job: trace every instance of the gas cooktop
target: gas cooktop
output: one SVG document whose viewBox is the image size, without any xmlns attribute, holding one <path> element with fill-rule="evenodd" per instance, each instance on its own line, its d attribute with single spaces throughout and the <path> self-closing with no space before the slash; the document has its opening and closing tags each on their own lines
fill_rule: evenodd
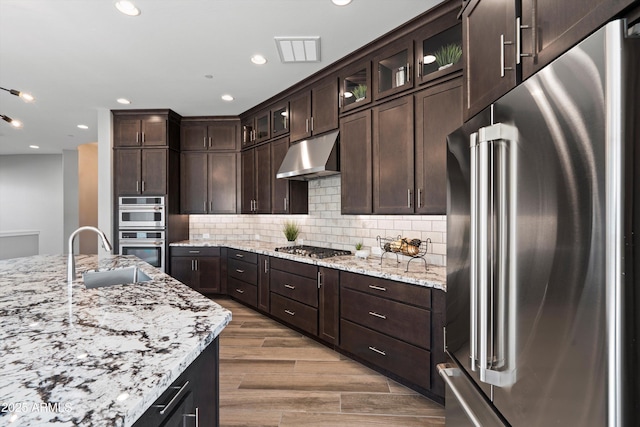
<svg viewBox="0 0 640 427">
<path fill-rule="evenodd" d="M 290 246 L 275 248 L 275 251 L 303 256 L 307 256 L 312 258 L 316 258 L 320 259 L 338 256 L 350 255 L 352 253 L 347 250 L 340 250 L 336 249 L 312 246 L 304 245 L 296 245 L 294 246 Z"/>
</svg>

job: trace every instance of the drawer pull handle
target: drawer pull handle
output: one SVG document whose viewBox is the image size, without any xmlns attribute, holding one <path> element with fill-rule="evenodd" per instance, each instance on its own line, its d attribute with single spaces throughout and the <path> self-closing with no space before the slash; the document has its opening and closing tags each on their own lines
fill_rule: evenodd
<svg viewBox="0 0 640 427">
<path fill-rule="evenodd" d="M 285 284 L 284 287 L 288 289 L 294 290 L 295 288 L 296 287 L 288 284 Z"/>
<path fill-rule="evenodd" d="M 201 252 L 198 250 L 189 250 L 189 253 L 195 254 L 199 254 Z"/>
<path fill-rule="evenodd" d="M 387 289 L 386 288 L 373 285 L 369 285 L 369 288 L 376 290 L 383 291 L 387 291 Z"/>
<path fill-rule="evenodd" d="M 240 269 L 236 269 L 236 272 L 240 273 L 244 273 L 245 271 Z"/>
<path fill-rule="evenodd" d="M 239 258 L 243 258 L 244 256 L 241 254 L 235 254 L 235 256 Z"/>
<path fill-rule="evenodd" d="M 236 289 L 236 293 L 237 292 L 241 294 L 242 294 L 246 291 L 240 289 Z"/>
<path fill-rule="evenodd" d="M 382 319 L 387 319 L 387 317 L 386 316 L 375 312 L 369 311 L 369 315 Z"/>
<path fill-rule="evenodd" d="M 288 310 L 284 310 L 285 313 L 290 315 L 293 316 L 295 315 L 295 312 Z"/>
<path fill-rule="evenodd" d="M 383 356 L 386 356 L 386 354 L 385 352 L 374 347 L 369 346 L 368 349 Z"/>
<path fill-rule="evenodd" d="M 170 387 L 170 388 L 179 390 L 177 392 L 166 405 L 151 405 L 156 408 L 162 408 L 159 412 L 160 415 L 164 415 L 166 411 L 174 405 L 174 404 L 182 394 L 183 392 L 189 384 L 189 381 L 185 381 L 184 385 L 180 386 L 182 387 L 176 386 Z"/>
</svg>

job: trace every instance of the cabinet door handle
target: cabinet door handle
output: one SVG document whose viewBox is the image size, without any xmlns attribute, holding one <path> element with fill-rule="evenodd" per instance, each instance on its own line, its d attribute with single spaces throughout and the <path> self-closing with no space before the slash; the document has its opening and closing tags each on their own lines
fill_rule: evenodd
<svg viewBox="0 0 640 427">
<path fill-rule="evenodd" d="M 211 212 L 213 212 L 213 203 L 211 200 L 209 203 L 210 210 L 209 208 L 210 213 Z"/>
<path fill-rule="evenodd" d="M 536 35 L 536 5 L 534 0 L 532 10 L 532 25 L 521 25 L 521 17 L 516 18 L 516 62 L 518 65 L 521 61 L 521 58 L 528 57 L 535 57 L 537 51 L 536 48 L 537 44 Z M 532 53 L 522 53 L 522 30 L 531 28 L 532 32 Z"/>
<path fill-rule="evenodd" d="M 295 312 L 288 310 L 284 310 L 285 313 L 292 316 L 295 316 Z"/>
<path fill-rule="evenodd" d="M 205 213 L 207 210 L 207 202 L 205 201 L 203 201 L 203 209 Z"/>
<path fill-rule="evenodd" d="M 411 82 L 411 64 L 407 63 L 406 66 L 405 71 L 405 75 L 406 79 L 405 79 L 407 83 Z"/>
<path fill-rule="evenodd" d="M 191 270 L 193 271 L 195 270 L 194 265 L 194 261 L 192 258 L 191 263 Z"/>
<path fill-rule="evenodd" d="M 309 131 L 309 119 L 305 119 L 305 127 L 307 134 Z"/>
<path fill-rule="evenodd" d="M 422 192 L 420 188 L 417 191 L 417 208 L 421 208 L 422 206 L 421 200 L 422 196 Z"/>
<path fill-rule="evenodd" d="M 314 118 L 312 115 L 311 120 L 311 130 L 313 133 L 314 127 Z"/>
<path fill-rule="evenodd" d="M 184 419 L 185 418 L 195 418 L 195 427 L 199 427 L 199 409 L 197 406 L 195 409 L 195 413 L 193 414 L 184 414 L 182 415 L 183 419 L 183 425 L 185 424 Z"/>
<path fill-rule="evenodd" d="M 242 294 L 246 291 L 240 289 L 236 289 L 236 293 L 237 292 L 241 294 Z"/>
<path fill-rule="evenodd" d="M 317 278 L 317 283 L 318 289 L 320 289 L 322 285 L 322 272 L 320 271 L 318 271 Z"/>
<path fill-rule="evenodd" d="M 145 132 L 142 132 L 141 135 L 141 141 L 143 145 L 145 142 L 146 137 Z"/>
<path fill-rule="evenodd" d="M 387 291 L 387 289 L 386 288 L 373 285 L 369 285 L 369 288 L 372 289 L 382 291 Z"/>
<path fill-rule="evenodd" d="M 182 393 L 183 393 L 189 384 L 189 381 L 185 381 L 184 385 L 180 386 L 174 386 L 169 388 L 173 389 L 177 389 L 178 391 L 166 405 L 151 405 L 156 408 L 162 408 L 159 412 L 160 415 L 163 415 L 175 404 L 173 403 L 177 402 Z"/>
<path fill-rule="evenodd" d="M 141 185 L 142 193 L 146 192 L 145 191 L 145 181 L 143 180 L 141 181 Z"/>
<path fill-rule="evenodd" d="M 418 63 L 419 67 L 418 72 L 418 78 L 422 78 L 423 76 L 423 68 L 424 66 L 423 61 L 419 61 Z"/>
<path fill-rule="evenodd" d="M 386 320 L 387 318 L 386 316 L 372 311 L 369 311 L 368 314 L 375 317 Z"/>
<path fill-rule="evenodd" d="M 207 137 L 203 137 L 203 147 L 206 148 L 207 146 Z"/>
<path fill-rule="evenodd" d="M 501 78 L 505 76 L 505 71 L 507 70 L 512 71 L 514 67 L 506 67 L 505 64 L 505 46 L 507 45 L 511 45 L 514 43 L 511 41 L 505 41 L 505 39 L 504 34 L 500 34 L 500 60 L 501 62 L 500 66 L 501 74 Z"/>
<path fill-rule="evenodd" d="M 284 210 L 286 213 L 287 209 L 287 199 L 285 196 L 284 201 Z"/>
<path fill-rule="evenodd" d="M 199 269 L 199 262 L 196 258 L 195 263 L 195 271 L 198 271 Z"/>
<path fill-rule="evenodd" d="M 236 272 L 241 273 L 241 274 L 245 272 L 245 270 L 237 269 L 236 268 Z"/>
<path fill-rule="evenodd" d="M 208 140 L 208 147 L 211 148 L 212 146 L 212 137 L 209 137 Z"/>
<path fill-rule="evenodd" d="M 140 190 L 139 189 L 139 182 L 137 179 L 136 184 L 136 192 L 137 194 Z"/>
<path fill-rule="evenodd" d="M 368 349 L 383 356 L 386 356 L 386 352 L 383 351 L 371 346 L 369 346 Z"/>
<path fill-rule="evenodd" d="M 285 284 L 284 287 L 288 289 L 295 290 L 295 286 L 289 285 L 290 284 Z"/>
<path fill-rule="evenodd" d="M 407 207 L 410 208 L 412 207 L 411 193 L 411 189 L 408 189 L 407 192 Z"/>
<path fill-rule="evenodd" d="M 139 136 L 139 132 L 136 132 L 136 143 L 140 143 Z"/>
<path fill-rule="evenodd" d="M 268 259 L 265 259 L 264 262 L 264 272 L 267 273 L 268 273 L 269 269 L 268 263 Z"/>
</svg>

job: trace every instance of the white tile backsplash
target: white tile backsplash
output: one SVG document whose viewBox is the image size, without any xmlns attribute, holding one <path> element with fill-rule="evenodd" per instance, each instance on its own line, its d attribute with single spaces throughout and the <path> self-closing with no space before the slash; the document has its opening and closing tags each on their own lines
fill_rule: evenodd
<svg viewBox="0 0 640 427">
<path fill-rule="evenodd" d="M 284 246 L 287 242 L 281 231 L 284 220 L 294 220 L 299 223 L 301 230 L 300 237 L 306 245 L 326 246 L 354 251 L 354 245 L 361 240 L 366 248 L 377 246 L 376 236 L 389 237 L 403 236 L 408 238 L 431 239 L 432 243 L 426 258 L 429 264 L 446 266 L 446 216 L 438 215 L 405 215 L 401 216 L 385 215 L 340 215 L 341 193 L 341 182 L 340 175 L 309 181 L 309 215 L 260 215 L 256 214 L 220 215 L 190 215 L 190 239 L 200 239 L 204 233 L 209 233 L 211 239 L 226 240 L 256 240 L 257 235 L 260 241 L 270 242 L 277 246 Z"/>
</svg>

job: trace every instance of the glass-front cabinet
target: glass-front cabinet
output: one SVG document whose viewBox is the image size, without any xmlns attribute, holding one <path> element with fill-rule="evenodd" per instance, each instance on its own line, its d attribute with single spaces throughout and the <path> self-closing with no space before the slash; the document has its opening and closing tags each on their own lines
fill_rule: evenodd
<svg viewBox="0 0 640 427">
<path fill-rule="evenodd" d="M 271 117 L 272 129 L 271 136 L 272 138 L 286 134 L 289 132 L 289 110 L 288 103 L 284 103 L 271 108 Z"/>
<path fill-rule="evenodd" d="M 371 64 L 369 60 L 346 68 L 340 75 L 340 103 L 341 113 L 354 109 L 371 102 L 372 97 L 371 82 Z"/>
<path fill-rule="evenodd" d="M 413 87 L 413 78 L 412 74 L 413 60 L 413 39 L 407 40 L 400 40 L 384 49 L 374 59 L 374 99 L 379 99 Z"/>
<path fill-rule="evenodd" d="M 257 143 L 268 140 L 271 136 L 270 129 L 270 111 L 263 111 L 256 116 L 255 123 L 255 131 L 256 133 L 255 138 L 255 142 Z"/>
<path fill-rule="evenodd" d="M 446 14 L 424 28 L 415 40 L 416 52 L 416 78 L 419 84 L 428 82 L 453 72 L 462 70 L 463 59 L 462 54 L 462 27 L 457 18 L 455 11 Z"/>
</svg>

